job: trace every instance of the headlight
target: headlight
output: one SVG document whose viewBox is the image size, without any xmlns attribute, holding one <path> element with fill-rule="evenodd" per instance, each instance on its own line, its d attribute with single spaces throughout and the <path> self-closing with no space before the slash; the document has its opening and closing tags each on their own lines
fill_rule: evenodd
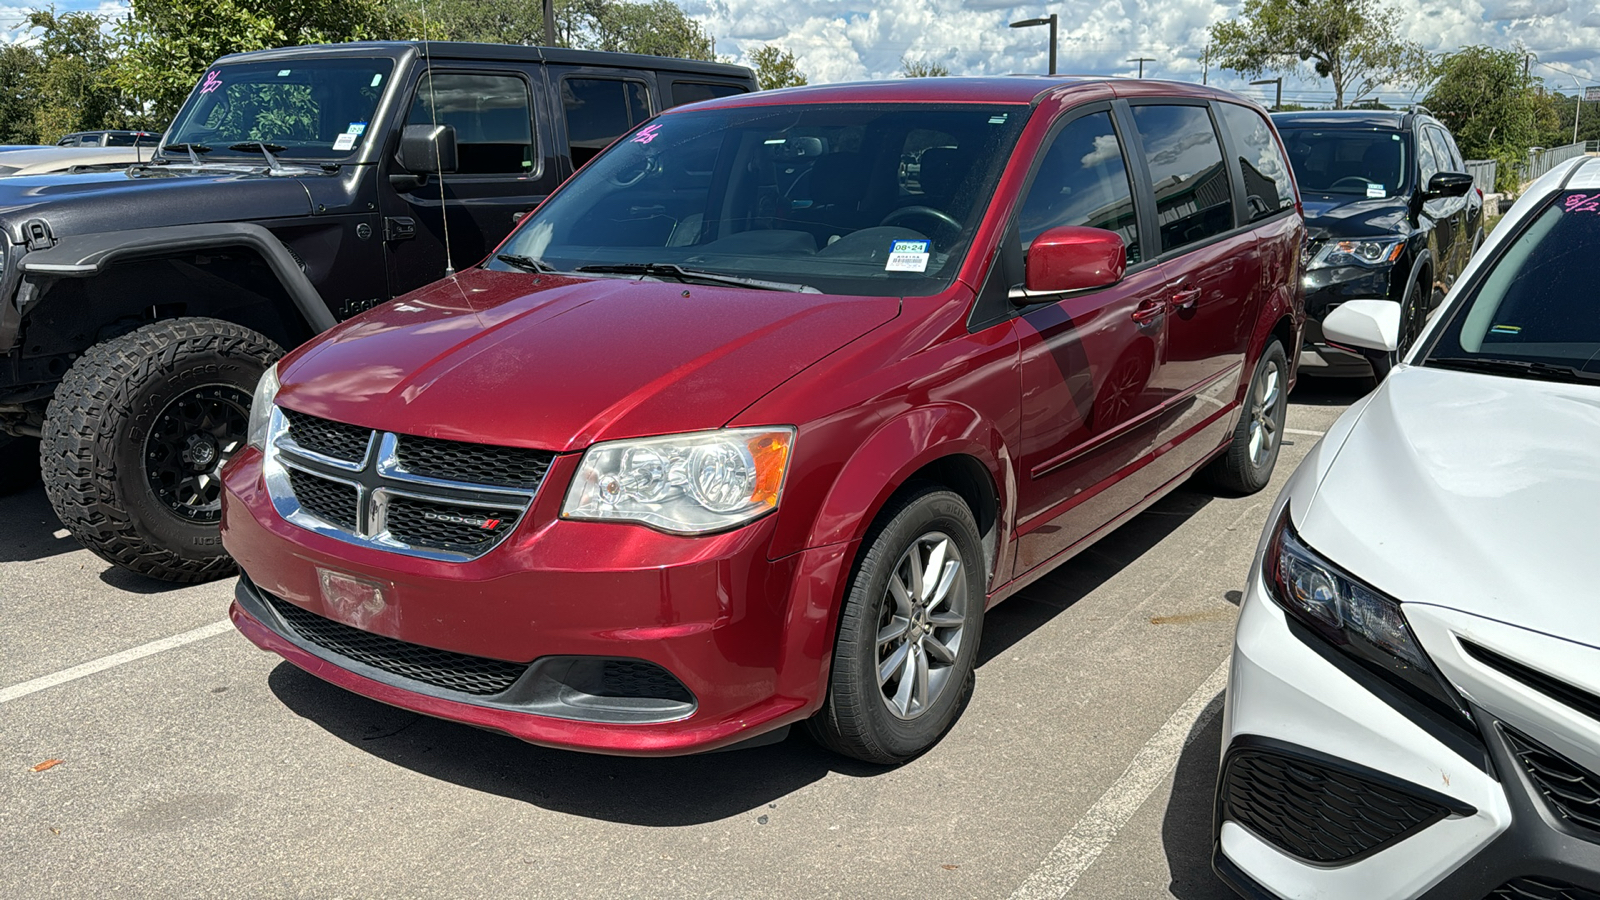
<svg viewBox="0 0 1600 900">
<path fill-rule="evenodd" d="M 1406 240 L 1402 238 L 1386 239 L 1329 241 L 1322 244 L 1311 258 L 1307 268 L 1312 269 L 1354 266 L 1379 267 L 1393 264 L 1403 252 Z"/>
<path fill-rule="evenodd" d="M 1465 716 L 1465 707 L 1428 658 L 1411 631 L 1397 601 L 1364 584 L 1313 551 L 1295 534 L 1285 507 L 1262 566 L 1273 597 L 1289 613 L 1346 654 L 1396 679 L 1411 693 L 1437 709 Z"/>
<path fill-rule="evenodd" d="M 280 386 L 276 369 L 276 363 L 263 372 L 253 393 L 247 432 L 248 445 L 264 451 L 268 438 L 268 434 L 274 402 Z"/>
<path fill-rule="evenodd" d="M 775 508 L 780 498 L 795 432 L 791 427 L 732 429 L 596 444 L 586 451 L 563 505 L 562 516 L 569 519 L 633 521 L 672 533 L 697 534 L 729 529 L 752 520 Z"/>
</svg>

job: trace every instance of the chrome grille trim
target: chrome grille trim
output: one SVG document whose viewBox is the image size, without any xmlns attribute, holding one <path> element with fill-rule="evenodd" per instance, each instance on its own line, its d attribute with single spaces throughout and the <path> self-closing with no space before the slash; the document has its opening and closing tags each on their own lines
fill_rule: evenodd
<svg viewBox="0 0 1600 900">
<path fill-rule="evenodd" d="M 504 541 L 523 520 L 541 485 L 524 490 L 432 478 L 408 473 L 395 462 L 398 433 L 374 431 L 363 460 L 353 463 L 307 450 L 290 438 L 283 410 L 273 408 L 262 468 L 268 495 L 279 516 L 301 528 L 352 545 L 436 561 L 464 562 L 479 558 Z M 516 511 L 516 518 L 503 532 L 470 552 L 410 544 L 394 537 L 386 527 L 389 503 L 395 497 L 448 506 Z M 320 517 L 297 500 L 289 476 L 290 470 L 355 488 L 357 496 L 353 530 Z"/>
</svg>

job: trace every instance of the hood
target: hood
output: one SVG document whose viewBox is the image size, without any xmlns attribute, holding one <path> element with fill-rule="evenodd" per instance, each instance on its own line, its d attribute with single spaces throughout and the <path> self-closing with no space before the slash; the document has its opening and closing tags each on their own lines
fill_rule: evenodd
<svg viewBox="0 0 1600 900">
<path fill-rule="evenodd" d="M 370 427 L 463 441 L 564 450 L 583 448 L 596 441 L 720 427 L 771 389 L 847 343 L 897 316 L 898 298 L 844 297 L 609 278 L 591 279 L 471 270 L 380 306 L 340 326 L 290 356 L 281 369 L 279 403 L 301 412 Z"/>
<path fill-rule="evenodd" d="M 1396 369 L 1366 405 L 1305 510 L 1294 510 L 1297 528 L 1309 545 L 1353 574 L 1403 602 L 1429 603 L 1600 647 L 1594 571 L 1594 511 L 1600 508 L 1600 388 L 1407 366 Z"/>
<path fill-rule="evenodd" d="M 238 219 L 259 220 L 308 216 L 313 211 L 307 189 L 298 178 L 218 171 L 189 174 L 130 175 L 125 172 L 0 177 L 0 221 L 13 226 L 36 216 L 47 221 L 56 237 L 118 230 L 124 228 L 191 224 Z"/>
<path fill-rule="evenodd" d="M 1310 239 L 1316 240 L 1405 234 L 1409 229 L 1408 199 L 1403 196 L 1380 198 L 1368 198 L 1349 195 L 1308 193 L 1301 199 Z"/>
</svg>

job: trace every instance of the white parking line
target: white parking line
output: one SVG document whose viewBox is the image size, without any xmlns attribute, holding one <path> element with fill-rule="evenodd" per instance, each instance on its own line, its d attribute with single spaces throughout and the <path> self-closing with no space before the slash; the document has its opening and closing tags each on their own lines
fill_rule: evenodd
<svg viewBox="0 0 1600 900">
<path fill-rule="evenodd" d="M 1011 900 L 1055 900 L 1069 894 L 1083 873 L 1090 867 L 1177 764 L 1183 749 L 1216 713 L 1220 705 L 1211 705 L 1211 701 L 1226 686 L 1230 662 L 1225 659 L 1138 752 L 1131 763 L 1114 784 L 1100 797 L 1049 854 L 1041 865 L 1011 896 Z"/>
<path fill-rule="evenodd" d="M 1325 436 L 1325 432 L 1321 431 L 1309 430 L 1290 428 L 1285 428 L 1284 431 L 1289 434 L 1320 437 Z"/>
<path fill-rule="evenodd" d="M 160 639 L 114 654 L 95 659 L 64 670 L 0 689 L 0 704 L 68 682 L 228 631 L 232 626 L 230 620 L 222 620 L 180 634 Z"/>
</svg>

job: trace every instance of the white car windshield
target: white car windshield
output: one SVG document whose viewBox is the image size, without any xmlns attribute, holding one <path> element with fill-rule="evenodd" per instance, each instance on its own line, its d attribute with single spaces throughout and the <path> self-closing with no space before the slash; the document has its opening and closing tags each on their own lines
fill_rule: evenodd
<svg viewBox="0 0 1600 900">
<path fill-rule="evenodd" d="M 1600 254 L 1600 193 L 1568 192 L 1557 195 L 1505 248 L 1464 304 L 1459 304 L 1429 349 L 1422 363 L 1542 377 L 1592 380 L 1600 377 L 1600 310 L 1589 262 Z"/>
<path fill-rule="evenodd" d="M 673 270 L 811 288 L 829 293 L 884 296 L 927 295 L 950 283 L 993 194 L 994 187 L 1030 111 L 1024 105 L 832 104 L 828 105 L 774 105 L 690 111 L 662 116 L 617 141 L 534 213 L 489 265 L 493 268 L 547 266 L 559 271 L 680 278 Z"/>
</svg>

